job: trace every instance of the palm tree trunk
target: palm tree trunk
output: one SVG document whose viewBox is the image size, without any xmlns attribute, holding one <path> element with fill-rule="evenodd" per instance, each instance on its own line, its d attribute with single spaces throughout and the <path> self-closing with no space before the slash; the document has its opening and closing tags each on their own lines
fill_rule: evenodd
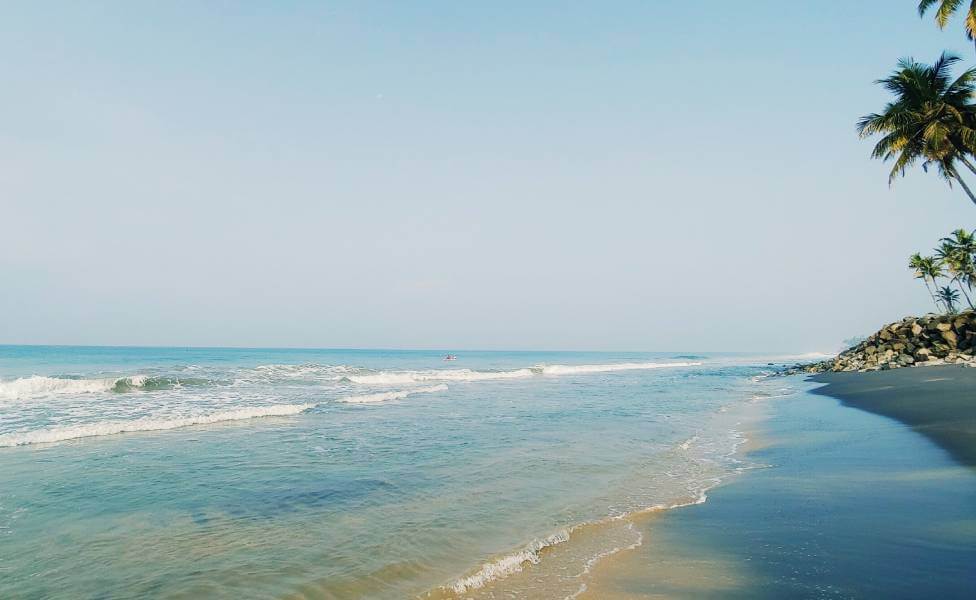
<svg viewBox="0 0 976 600">
<path fill-rule="evenodd" d="M 936 307 L 937 311 L 941 310 L 940 304 L 938 299 L 933 290 L 930 286 L 927 278 L 923 277 L 923 281 Z"/>
<path fill-rule="evenodd" d="M 972 202 L 976 205 L 976 197 L 961 177 L 957 174 L 954 175 L 954 177 L 958 182 L 967 194 Z"/>
<path fill-rule="evenodd" d="M 959 288 L 962 292 L 968 303 L 970 308 L 974 308 L 972 301 L 969 295 L 966 291 L 962 281 L 957 278 L 956 282 Z"/>
<path fill-rule="evenodd" d="M 960 290 L 962 290 L 962 295 L 966 297 L 966 301 L 969 305 L 969 308 L 975 308 L 972 300 L 966 292 L 966 288 L 962 286 L 962 281 L 957 281 L 955 285 L 958 285 Z"/>
</svg>

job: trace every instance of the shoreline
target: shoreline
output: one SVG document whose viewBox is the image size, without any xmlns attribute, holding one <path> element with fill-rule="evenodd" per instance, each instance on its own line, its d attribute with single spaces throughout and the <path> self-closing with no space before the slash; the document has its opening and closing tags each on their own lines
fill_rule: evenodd
<svg viewBox="0 0 976 600">
<path fill-rule="evenodd" d="M 715 417 L 729 419 L 732 426 L 727 432 L 731 446 L 726 457 L 735 467 L 716 474 L 691 495 L 671 499 L 668 503 L 656 504 L 626 513 L 569 525 L 541 540 L 535 540 L 504 555 L 497 556 L 454 580 L 453 584 L 442 585 L 424 592 L 420 597 L 434 600 L 452 598 L 492 598 L 510 595 L 527 598 L 601 598 L 600 592 L 595 597 L 591 584 L 592 574 L 602 567 L 638 550 L 647 542 L 646 527 L 676 511 L 705 504 L 713 490 L 740 477 L 747 471 L 765 466 L 747 460 L 752 451 L 762 445 L 759 423 L 768 417 L 767 400 L 783 397 L 776 391 L 766 392 L 757 389 L 751 397 L 729 411 L 727 406 L 719 410 Z M 675 445 L 674 451 L 688 451 L 697 437 Z M 581 568 L 575 575 L 566 575 L 568 568 Z M 606 544 L 611 538 L 616 544 Z"/>
<path fill-rule="evenodd" d="M 827 384 L 813 390 L 814 394 L 832 397 L 851 407 L 894 419 L 927 437 L 963 464 L 976 467 L 976 370 L 959 365 L 938 365 L 894 370 L 857 373 L 824 373 L 809 377 L 810 381 Z"/>
<path fill-rule="evenodd" d="M 621 600 L 644 598 L 919 597 L 965 598 L 971 590 L 971 566 L 976 560 L 976 471 L 967 459 L 976 418 L 973 411 L 976 371 L 955 366 L 862 373 L 830 373 L 802 380 L 809 387 L 776 404 L 748 449 L 749 460 L 769 465 L 716 487 L 707 503 L 668 513 L 665 518 L 641 525 L 646 543 L 634 552 L 603 562 L 595 569 L 589 592 L 579 597 Z"/>
</svg>

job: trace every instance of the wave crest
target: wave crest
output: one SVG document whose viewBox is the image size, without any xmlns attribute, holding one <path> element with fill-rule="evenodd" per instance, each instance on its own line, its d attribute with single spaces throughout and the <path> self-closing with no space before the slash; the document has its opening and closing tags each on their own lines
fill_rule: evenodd
<svg viewBox="0 0 976 600">
<path fill-rule="evenodd" d="M 541 540 L 536 540 L 518 552 L 502 557 L 492 562 L 484 564 L 480 570 L 472 575 L 459 579 L 452 584 L 451 589 L 458 594 L 462 594 L 469 590 L 480 588 L 492 581 L 503 578 L 521 571 L 525 563 L 538 564 L 541 560 L 539 552 L 548 547 L 568 541 L 570 537 L 569 531 L 563 530 Z"/>
<path fill-rule="evenodd" d="M 509 371 L 475 371 L 468 369 L 389 372 L 381 372 L 364 375 L 348 375 L 343 378 L 353 383 L 368 385 L 391 385 L 417 383 L 436 381 L 449 381 L 462 382 L 513 379 L 519 379 L 533 376 L 533 369 L 523 368 Z"/>
<path fill-rule="evenodd" d="M 8 447 L 50 443 L 82 438 L 143 431 L 155 431 L 175 429 L 189 426 L 250 419 L 264 417 L 295 415 L 315 407 L 317 404 L 298 404 L 296 405 L 276 405 L 260 407 L 251 407 L 222 411 L 206 414 L 175 418 L 157 418 L 149 417 L 127 421 L 105 422 L 59 427 L 28 432 L 0 435 L 0 447 Z"/>
<path fill-rule="evenodd" d="M 352 396 L 340 399 L 339 402 L 346 403 L 371 403 L 402 399 L 414 394 L 427 393 L 435 393 L 449 390 L 447 384 L 440 384 L 435 386 L 423 387 L 407 390 L 394 391 L 371 394 Z"/>
<path fill-rule="evenodd" d="M 544 375 L 560 375 L 605 373 L 621 371 L 638 370 L 648 370 L 666 368 L 700 366 L 702 362 L 670 362 L 664 363 L 647 362 L 643 363 L 621 363 L 586 365 L 543 365 L 538 367 Z"/>
<path fill-rule="evenodd" d="M 667 368 L 701 366 L 701 362 L 645 362 L 643 363 L 621 363 L 578 365 L 541 365 L 504 371 L 478 371 L 467 369 L 455 369 L 389 372 L 385 371 L 369 374 L 347 375 L 342 378 L 351 383 L 367 385 L 397 385 L 438 381 L 459 382 L 466 382 L 519 379 L 542 375 L 549 375 L 553 376 L 602 373 L 635 370 L 646 370 Z"/>
<path fill-rule="evenodd" d="M 185 385 L 204 385 L 208 383 L 207 379 L 194 378 L 156 377 L 141 374 L 121 377 L 100 378 L 49 377 L 36 375 L 0 382 L 0 399 L 9 400 L 19 400 L 60 395 L 111 392 L 151 391 L 176 388 Z"/>
<path fill-rule="evenodd" d="M 80 379 L 74 378 L 61 378 L 36 375 L 7 381 L 0 381 L 0 398 L 11 400 L 16 400 L 41 396 L 64 394 L 92 393 L 110 391 L 118 385 L 137 387 L 145 383 L 145 376 L 136 376 L 121 378 Z"/>
</svg>

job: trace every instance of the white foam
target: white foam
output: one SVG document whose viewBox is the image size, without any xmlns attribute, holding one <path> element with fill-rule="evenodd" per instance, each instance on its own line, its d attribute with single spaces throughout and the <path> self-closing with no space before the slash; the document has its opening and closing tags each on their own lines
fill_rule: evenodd
<svg viewBox="0 0 976 600">
<path fill-rule="evenodd" d="M 492 581 L 503 578 L 521 571 L 525 563 L 538 564 L 541 560 L 539 552 L 544 548 L 568 541 L 570 537 L 569 531 L 563 530 L 552 535 L 542 540 L 536 540 L 518 552 L 502 557 L 492 562 L 484 564 L 480 570 L 474 574 L 455 581 L 451 588 L 456 593 L 461 594 L 469 590 L 480 588 Z"/>
<path fill-rule="evenodd" d="M 625 363 L 580 365 L 540 365 L 539 369 L 546 375 L 562 375 L 583 374 L 602 373 L 633 370 L 646 370 L 666 368 L 700 366 L 702 362 L 675 362 L 663 363 L 648 362 L 644 363 Z"/>
<path fill-rule="evenodd" d="M 381 372 L 365 375 L 347 375 L 345 378 L 354 383 L 369 385 L 395 385 L 439 381 L 448 381 L 461 382 L 494 380 L 517 379 L 534 376 L 533 370 L 526 368 L 507 371 L 475 371 L 467 369 L 388 372 Z"/>
<path fill-rule="evenodd" d="M 346 375 L 345 379 L 354 383 L 368 385 L 396 385 L 440 381 L 466 382 L 519 379 L 540 375 L 560 376 L 565 375 L 601 373 L 634 370 L 643 370 L 682 367 L 701 366 L 701 362 L 676 362 L 662 363 L 649 362 L 645 363 L 621 363 L 578 365 L 540 365 L 533 367 L 502 371 L 476 371 L 468 369 L 433 370 L 386 372 L 358 375 Z"/>
<path fill-rule="evenodd" d="M 353 396 L 340 399 L 339 402 L 348 403 L 368 403 L 381 402 L 405 398 L 411 395 L 422 393 L 434 393 L 448 390 L 448 386 L 444 384 L 437 385 L 412 389 Z"/>
<path fill-rule="evenodd" d="M 310 363 L 304 364 L 273 364 L 261 365 L 254 367 L 253 371 L 269 377 L 278 377 L 286 379 L 303 378 L 314 378 L 324 376 L 332 376 L 327 379 L 336 379 L 335 375 L 340 375 L 349 371 L 352 368 L 344 365 L 322 365 Z"/>
<path fill-rule="evenodd" d="M 93 393 L 110 391 L 118 384 L 123 383 L 132 387 L 142 387 L 149 377 L 142 375 L 114 378 L 77 379 L 40 376 L 36 375 L 7 381 L 0 381 L 0 399 L 13 400 L 18 400 L 56 395 Z"/>
<path fill-rule="evenodd" d="M 643 533 L 636 529 L 633 523 L 629 523 L 627 528 L 636 533 L 636 540 L 629 545 L 624 547 L 618 546 L 606 551 L 601 552 L 590 558 L 586 562 L 582 571 L 574 577 L 580 578 L 590 574 L 594 566 L 601 561 L 620 552 L 633 550 L 643 545 Z M 571 600 L 576 598 L 583 594 L 587 589 L 586 583 L 581 583 L 577 591 L 566 597 L 566 600 Z"/>
<path fill-rule="evenodd" d="M 297 414 L 316 406 L 315 404 L 299 404 L 295 405 L 277 405 L 258 407 L 250 407 L 175 418 L 154 418 L 150 417 L 126 421 L 117 421 L 96 423 L 59 427 L 28 432 L 0 435 L 0 447 L 6 447 L 50 443 L 81 438 L 111 435 L 129 432 L 170 430 L 189 426 L 229 421 L 245 420 L 262 417 L 285 416 Z"/>
</svg>

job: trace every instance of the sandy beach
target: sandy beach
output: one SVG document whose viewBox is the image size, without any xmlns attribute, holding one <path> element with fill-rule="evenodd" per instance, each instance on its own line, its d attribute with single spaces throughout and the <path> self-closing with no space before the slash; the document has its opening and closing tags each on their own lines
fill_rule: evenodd
<svg viewBox="0 0 976 600">
<path fill-rule="evenodd" d="M 640 548 L 605 561 L 596 567 L 585 598 L 763 598 L 808 597 L 971 598 L 976 560 L 976 471 L 972 468 L 974 419 L 973 393 L 976 371 L 953 366 L 866 373 L 829 374 L 796 383 L 807 388 L 792 397 L 772 401 L 770 419 L 754 434 L 760 437 L 748 454 L 749 461 L 765 465 L 711 491 L 707 503 L 669 512 L 657 519 L 639 523 L 645 542 Z"/>
<path fill-rule="evenodd" d="M 817 393 L 837 398 L 847 405 L 898 420 L 927 437 L 950 453 L 959 461 L 970 466 L 976 466 L 976 369 L 953 366 L 936 366 L 922 368 L 860 373 L 827 373 L 811 377 L 812 381 L 828 384 L 813 391 Z"/>
</svg>

